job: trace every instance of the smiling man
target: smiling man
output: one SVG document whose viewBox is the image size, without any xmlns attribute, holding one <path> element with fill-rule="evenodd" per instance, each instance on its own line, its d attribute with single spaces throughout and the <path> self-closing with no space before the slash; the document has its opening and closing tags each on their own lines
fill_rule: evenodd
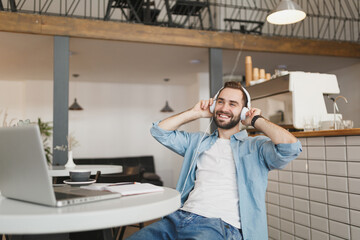
<svg viewBox="0 0 360 240">
<path fill-rule="evenodd" d="M 225 239 L 268 240 L 267 229 L 265 199 L 268 172 L 273 169 L 283 168 L 287 163 L 296 158 L 301 151 L 301 144 L 292 134 L 262 117 L 260 109 L 253 108 L 247 109 L 250 100 L 246 91 L 239 82 L 227 82 L 217 95 L 216 99 L 203 100 L 197 103 L 193 108 L 154 124 L 151 130 L 152 135 L 162 144 L 177 153 L 183 156 L 184 160 L 177 185 L 177 189 L 181 194 L 182 205 L 181 209 L 165 217 L 161 220 L 132 235 L 129 239 Z M 182 125 L 200 118 L 211 118 L 212 116 L 218 128 L 210 135 L 202 133 L 191 133 L 176 130 Z M 263 132 L 266 136 L 248 137 L 246 130 L 239 131 L 241 123 L 247 126 L 251 125 Z M 211 108 L 215 101 L 215 108 L 212 113 Z"/>
<path fill-rule="evenodd" d="M 217 102 L 216 100 L 219 111 L 215 112 L 215 117 L 214 117 L 216 125 L 221 129 L 231 129 L 238 125 L 240 120 L 240 114 L 236 111 L 235 114 L 231 111 L 225 111 L 224 108 L 224 104 L 228 101 L 230 107 L 235 107 L 240 105 L 243 101 L 240 101 L 236 98 L 232 100 L 228 99 L 229 100 L 224 99 L 223 96 L 219 97 L 218 96 Z M 222 95 L 228 95 L 225 93 L 228 93 L 234 91 L 233 89 L 229 88 L 225 89 L 222 90 L 226 92 Z M 234 111 L 238 110 L 238 108 L 233 108 Z M 221 110 L 219 108 L 222 106 Z"/>
</svg>

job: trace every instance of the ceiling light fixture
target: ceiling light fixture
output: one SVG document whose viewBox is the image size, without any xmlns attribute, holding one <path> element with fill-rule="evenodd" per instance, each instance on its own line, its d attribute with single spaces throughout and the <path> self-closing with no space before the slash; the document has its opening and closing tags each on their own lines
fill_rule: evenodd
<svg viewBox="0 0 360 240">
<path fill-rule="evenodd" d="M 166 112 L 164 113 L 169 112 L 174 112 L 174 111 L 169 105 L 167 100 L 166 99 L 166 103 L 165 105 L 161 110 L 161 112 Z M 167 82 L 171 79 L 168 78 L 165 78 L 164 81 Z M 166 92 L 168 92 L 167 90 Z"/>
<path fill-rule="evenodd" d="M 189 61 L 191 64 L 199 64 L 201 61 L 198 59 L 193 59 Z"/>
<path fill-rule="evenodd" d="M 174 111 L 169 105 L 167 100 L 165 105 L 161 110 L 161 112 L 174 112 Z"/>
<path fill-rule="evenodd" d="M 83 110 L 83 108 L 77 103 L 77 99 L 75 98 L 73 103 L 69 108 L 69 110 Z"/>
<path fill-rule="evenodd" d="M 267 21 L 272 24 L 281 25 L 292 24 L 301 21 L 306 18 L 306 13 L 303 11 L 299 5 L 290 0 L 282 0 L 273 11 L 271 11 L 269 15 L 267 17 Z"/>
<path fill-rule="evenodd" d="M 77 99 L 75 98 L 73 103 L 69 108 L 69 110 L 73 110 L 77 111 L 82 110 L 84 109 L 77 103 Z M 71 75 L 75 78 L 79 77 L 79 74 L 78 74 L 74 73 L 76 74 Z M 78 83 L 74 83 L 75 85 L 75 93 L 76 91 L 76 84 Z"/>
</svg>

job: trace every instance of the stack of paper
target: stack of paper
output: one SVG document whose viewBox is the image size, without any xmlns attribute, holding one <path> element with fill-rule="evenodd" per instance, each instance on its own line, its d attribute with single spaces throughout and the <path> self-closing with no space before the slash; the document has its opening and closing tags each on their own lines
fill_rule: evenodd
<svg viewBox="0 0 360 240">
<path fill-rule="evenodd" d="M 93 190 L 103 190 L 120 193 L 124 196 L 141 194 L 157 192 L 161 192 L 164 191 L 164 188 L 152 184 L 146 183 L 117 183 L 113 184 L 94 184 L 87 186 L 83 186 L 82 188 Z"/>
</svg>

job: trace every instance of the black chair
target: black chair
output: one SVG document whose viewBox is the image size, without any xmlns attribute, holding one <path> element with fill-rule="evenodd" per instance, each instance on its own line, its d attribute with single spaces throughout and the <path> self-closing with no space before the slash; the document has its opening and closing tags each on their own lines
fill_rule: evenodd
<svg viewBox="0 0 360 240">
<path fill-rule="evenodd" d="M 168 13 L 169 22 L 169 26 L 177 26 L 183 28 L 185 27 L 186 23 L 188 23 L 188 28 L 192 28 L 192 25 L 190 23 L 190 17 L 194 17 L 198 18 L 200 23 L 201 29 L 204 29 L 202 14 L 203 11 L 206 10 L 208 11 L 209 19 L 209 25 L 210 23 L 209 29 L 212 29 L 213 27 L 210 8 L 209 1 L 207 0 L 200 1 L 198 0 L 177 0 L 174 5 L 170 8 L 169 1 L 170 0 L 165 0 Z M 176 23 L 174 22 L 171 15 L 177 15 L 184 16 Z"/>
<path fill-rule="evenodd" d="M 109 0 L 108 3 L 106 12 L 103 20 L 110 20 L 111 14 L 112 9 L 120 9 L 123 15 L 126 19 L 128 21 L 147 24 L 156 24 L 158 15 L 159 15 L 161 10 L 155 8 L 155 2 L 148 0 Z"/>
<path fill-rule="evenodd" d="M 96 182 L 99 183 L 108 183 L 127 182 L 141 182 L 141 175 L 139 171 L 139 166 L 129 166 L 124 169 L 123 173 L 119 174 L 102 174 L 100 173 L 98 177 Z"/>
<path fill-rule="evenodd" d="M 149 25 L 155 25 L 157 22 L 157 18 L 159 15 L 161 11 L 161 10 L 155 8 L 155 2 L 153 1 L 147 0 L 145 1 L 144 1 L 142 6 L 136 11 L 136 15 L 134 12 L 130 11 L 129 20 L 135 21 L 136 22 L 140 22 Z M 138 20 L 136 17 L 137 14 Z"/>
<path fill-rule="evenodd" d="M 134 13 L 139 22 L 140 20 L 137 16 L 136 12 L 139 10 L 143 3 L 143 0 L 109 0 L 108 3 L 105 15 L 104 16 L 104 20 L 110 20 L 112 9 L 120 9 L 122 13 L 128 21 L 129 19 L 129 17 L 127 13 L 126 12 L 128 8 L 129 10 L 129 11 Z"/>
<path fill-rule="evenodd" d="M 118 174 L 100 174 L 100 179 L 99 177 L 98 182 L 104 182 L 108 181 L 113 182 L 115 178 L 119 181 L 135 181 L 143 183 L 150 183 L 159 186 L 163 186 L 163 183 L 160 177 L 156 174 L 154 160 L 153 156 L 141 156 L 137 157 L 126 157 L 104 158 L 92 158 L 74 159 L 75 164 L 97 164 L 120 165 L 123 167 L 123 172 Z"/>
<path fill-rule="evenodd" d="M 231 32 L 238 31 L 241 33 L 246 34 L 255 34 L 262 35 L 262 30 L 264 23 L 265 22 L 258 21 L 254 21 L 238 19 L 232 19 L 226 18 L 223 20 L 227 23 L 229 23 L 230 29 Z M 237 29 L 233 27 L 239 24 L 239 28 Z"/>
</svg>

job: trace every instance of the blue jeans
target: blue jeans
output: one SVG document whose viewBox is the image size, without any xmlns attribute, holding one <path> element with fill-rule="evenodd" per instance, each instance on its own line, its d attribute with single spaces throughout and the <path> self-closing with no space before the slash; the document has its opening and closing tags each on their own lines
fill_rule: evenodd
<svg viewBox="0 0 360 240">
<path fill-rule="evenodd" d="M 170 239 L 168 240 L 177 239 L 208 240 L 217 240 L 221 239 L 232 240 L 243 240 L 242 235 L 240 230 L 224 222 L 219 218 L 207 218 L 185 211 L 179 210 L 166 216 L 161 220 L 150 225 L 133 234 L 126 240 L 151 240 Z"/>
</svg>

